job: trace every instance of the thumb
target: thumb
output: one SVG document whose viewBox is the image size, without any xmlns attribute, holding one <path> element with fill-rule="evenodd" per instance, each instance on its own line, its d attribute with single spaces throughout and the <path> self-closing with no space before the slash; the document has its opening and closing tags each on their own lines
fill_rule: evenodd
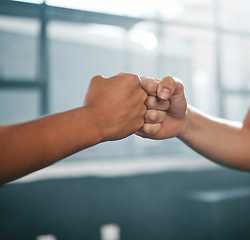
<svg viewBox="0 0 250 240">
<path fill-rule="evenodd" d="M 168 77 L 163 78 L 159 84 L 157 90 L 157 96 L 160 100 L 164 101 L 169 100 L 171 96 L 174 92 L 176 88 L 176 82 L 172 77 L 168 76 Z"/>
<path fill-rule="evenodd" d="M 171 91 L 166 87 L 164 86 L 160 86 L 158 87 L 157 96 L 160 100 L 165 101 L 169 99 L 171 95 Z"/>
</svg>

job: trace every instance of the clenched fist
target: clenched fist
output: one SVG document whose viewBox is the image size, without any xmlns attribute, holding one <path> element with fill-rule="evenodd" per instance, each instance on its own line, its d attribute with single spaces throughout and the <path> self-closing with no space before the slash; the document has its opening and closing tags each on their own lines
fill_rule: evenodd
<svg viewBox="0 0 250 240">
<path fill-rule="evenodd" d="M 186 118 L 187 104 L 183 84 L 180 79 L 174 78 L 168 76 L 164 78 L 160 81 L 154 79 L 148 78 L 143 78 L 141 82 L 143 89 L 147 92 L 149 96 L 147 99 L 146 103 L 148 110 L 146 116 L 152 111 L 156 116 L 155 120 L 150 121 L 146 118 L 144 127 L 136 134 L 146 138 L 157 139 L 165 139 L 179 136 L 183 130 Z"/>
<path fill-rule="evenodd" d="M 122 139 L 134 133 L 143 127 L 146 110 L 145 102 L 147 98 L 147 94 L 141 87 L 140 80 L 137 75 L 121 73 L 110 78 L 105 78 L 101 76 L 96 76 L 92 78 L 85 100 L 85 104 L 88 109 L 101 137 L 102 141 Z"/>
</svg>

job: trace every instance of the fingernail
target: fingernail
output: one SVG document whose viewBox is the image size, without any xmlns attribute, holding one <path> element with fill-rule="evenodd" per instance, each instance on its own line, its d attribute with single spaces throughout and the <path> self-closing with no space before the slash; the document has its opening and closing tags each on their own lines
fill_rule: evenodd
<svg viewBox="0 0 250 240">
<path fill-rule="evenodd" d="M 164 88 L 161 89 L 158 95 L 158 97 L 162 99 L 163 100 L 167 100 L 169 98 L 170 94 L 170 90 L 164 87 Z"/>
</svg>

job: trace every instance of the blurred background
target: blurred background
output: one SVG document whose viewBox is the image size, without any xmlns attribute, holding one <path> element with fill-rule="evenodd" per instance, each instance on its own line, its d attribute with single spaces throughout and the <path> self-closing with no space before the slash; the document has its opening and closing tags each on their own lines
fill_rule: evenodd
<svg viewBox="0 0 250 240">
<path fill-rule="evenodd" d="M 250 2 L 246 0 L 105 0 L 45 0 L 18 1 L 0 0 L 0 124 L 9 124 L 32 120 L 46 115 L 64 111 L 81 106 L 91 78 L 98 74 L 109 77 L 120 72 L 127 72 L 160 79 L 168 75 L 179 77 L 184 83 L 188 102 L 206 113 L 232 120 L 242 121 L 248 109 L 250 101 L 250 70 L 248 63 L 250 56 Z M 195 153 L 177 139 L 154 141 L 131 136 L 123 140 L 101 144 L 73 155 L 52 166 L 5 186 L 0 189 L 0 239 L 37 239 L 41 240 L 68 239 L 90 239 L 114 240 L 155 239 L 250 239 L 250 191 L 250 174 L 226 169 L 214 164 Z"/>
</svg>

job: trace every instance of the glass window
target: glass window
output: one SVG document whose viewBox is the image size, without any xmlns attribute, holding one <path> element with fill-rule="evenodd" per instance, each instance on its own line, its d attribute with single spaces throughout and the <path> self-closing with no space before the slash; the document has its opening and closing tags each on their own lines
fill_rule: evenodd
<svg viewBox="0 0 250 240">
<path fill-rule="evenodd" d="M 155 18 L 168 19 L 166 20 L 177 18 L 182 12 L 183 8 L 182 4 L 178 1 L 172 0 L 146 0 L 148 1 L 142 0 L 122 0 L 118 1 L 114 0 L 108 0 L 104 1 L 100 0 L 94 0 L 90 1 L 86 0 L 73 0 L 69 1 L 65 0 L 45 0 L 48 5 L 64 7 L 67 8 L 80 9 L 93 12 L 98 12 L 124 16 L 137 17 L 148 19 L 157 19 Z"/>
<path fill-rule="evenodd" d="M 92 24 L 78 24 L 66 22 L 58 22 L 54 21 L 49 24 L 48 28 L 50 57 L 50 105 L 51 113 L 63 111 L 82 106 L 91 78 L 96 75 L 102 75 L 105 77 L 110 77 L 120 72 L 124 71 L 125 57 L 124 48 L 125 44 L 124 39 L 125 34 L 123 29 L 116 27 Z M 109 143 L 104 143 L 71 156 L 70 159 L 80 159 L 101 158 L 119 156 L 126 156 L 132 153 L 130 138 L 121 141 Z"/>
<path fill-rule="evenodd" d="M 211 26 L 214 22 L 213 18 L 214 14 L 213 9 L 213 1 L 211 0 L 179 0 L 181 1 L 177 1 L 181 4 L 182 8 L 182 11 L 180 15 L 176 17 L 176 20 L 180 21 L 183 25 L 190 24 L 192 24 L 196 26 L 200 25 Z"/>
<path fill-rule="evenodd" d="M 235 35 L 227 34 L 223 34 L 221 40 L 221 72 L 223 87 L 230 90 L 249 89 L 250 91 L 250 70 L 249 66 L 250 52 L 250 37 L 244 37 Z"/>
<path fill-rule="evenodd" d="M 238 1 L 230 0 L 219 0 L 220 14 L 220 25 L 223 29 L 232 30 L 237 32 L 241 31 L 245 32 L 249 32 L 250 30 L 249 14 L 250 12 L 250 2 L 247 0 L 236 0 Z"/>
<path fill-rule="evenodd" d="M 92 77 L 99 74 L 105 77 L 109 77 L 123 71 L 124 61 L 124 31 L 117 27 L 112 27 L 103 25 L 89 24 L 78 24 L 63 22 L 54 22 L 54 21 L 49 24 L 48 29 L 50 56 L 50 87 L 51 113 L 67 110 L 83 104 L 84 96 L 87 91 L 89 83 Z"/>
<path fill-rule="evenodd" d="M 75 0 L 71 1 L 63 0 L 46 0 L 47 5 L 57 6 L 76 9 L 80 9 L 95 12 L 102 12 L 117 15 L 145 18 L 146 19 L 160 19 L 165 21 L 177 19 L 182 21 L 184 23 L 193 23 L 197 24 L 197 20 L 201 24 L 211 25 L 212 21 L 212 0 L 191 0 L 193 1 L 181 0 L 177 1 L 173 0 L 132 0 L 134 1 L 122 0 L 119 1 L 113 0 L 104 1 L 100 0 L 94 0 L 90 1 L 86 0 Z"/>
<path fill-rule="evenodd" d="M 35 19 L 14 17 L 10 17 L 0 16 L 0 47 L 1 51 L 0 58 L 0 79 L 9 80 L 15 79 L 16 80 L 25 80 L 34 81 L 37 77 L 37 69 L 38 37 L 40 29 L 40 25 L 39 20 Z"/>
<path fill-rule="evenodd" d="M 164 60 L 161 67 L 160 72 L 162 76 L 168 75 L 177 76 L 183 80 L 188 101 L 196 107 L 209 114 L 218 115 L 218 94 L 216 72 L 216 58 L 215 33 L 210 31 L 182 26 L 170 25 L 165 25 L 164 32 L 163 43 L 160 52 L 164 53 Z"/>
<path fill-rule="evenodd" d="M 246 96 L 239 94 L 229 94 L 225 97 L 224 101 L 225 117 L 225 118 L 230 120 L 237 121 L 243 121 L 246 115 L 250 105 L 250 94 L 247 96 Z"/>
<path fill-rule="evenodd" d="M 176 1 L 172 0 L 128 1 L 112 1 L 104 2 L 99 0 L 89 1 L 68 1 L 46 0 L 47 5 L 81 9 L 96 12 L 103 12 L 111 14 L 143 18 L 130 29 L 100 24 L 86 24 L 79 22 L 49 21 L 47 27 L 49 41 L 50 109 L 52 114 L 81 106 L 90 81 L 93 76 L 99 74 L 108 77 L 121 72 L 129 72 L 154 77 L 159 79 L 169 75 L 178 77 L 184 81 L 188 102 L 205 112 L 214 115 L 219 115 L 219 91 L 224 89 L 218 89 L 217 76 L 216 34 L 212 26 L 215 15 L 213 1 L 209 0 L 184 0 Z M 3 50 L 0 59 L 0 79 L 23 79 L 33 81 L 37 76 L 37 67 L 38 40 L 40 29 L 39 20 L 22 18 L 0 16 L 0 43 Z M 249 37 L 222 33 L 220 49 L 221 57 L 220 68 L 223 87 L 232 91 L 250 88 L 248 77 L 250 73 L 247 64 L 250 54 Z M 139 154 L 148 154 L 152 152 L 168 151 L 182 149 L 176 140 L 168 140 L 168 145 L 176 146 L 168 148 L 162 146 L 167 145 L 163 140 L 155 146 L 154 141 L 148 141 L 134 136 L 124 140 L 113 144 L 106 143 L 88 150 L 81 154 L 90 157 Z M 246 1 L 241 0 L 241 7 L 234 10 L 232 1 L 227 2 L 220 0 L 219 5 L 221 12 L 221 27 L 228 29 L 224 18 L 230 11 L 236 14 L 243 6 L 247 9 Z M 227 108 L 232 98 L 227 97 L 223 102 L 227 116 L 234 118 Z M 143 146 L 138 151 L 137 145 Z M 115 150 L 111 149 L 116 144 Z"/>
<path fill-rule="evenodd" d="M 39 91 L 29 90 L 0 90 L 0 124 L 9 124 L 32 120 L 38 117 L 39 117 L 39 113 L 38 109 L 40 101 Z"/>
</svg>

